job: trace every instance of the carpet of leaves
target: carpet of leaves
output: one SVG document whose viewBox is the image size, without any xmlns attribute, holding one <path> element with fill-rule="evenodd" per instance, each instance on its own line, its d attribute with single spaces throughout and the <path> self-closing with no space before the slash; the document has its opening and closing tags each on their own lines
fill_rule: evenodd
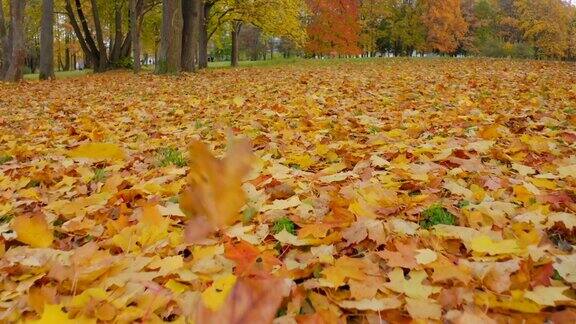
<svg viewBox="0 0 576 324">
<path fill-rule="evenodd" d="M 434 60 L 381 60 L 350 64 L 296 65 L 283 67 L 209 71 L 175 77 L 114 72 L 67 80 L 0 85 L 0 322 L 37 321 L 47 323 L 141 322 L 252 323 L 302 323 L 448 321 L 453 323 L 572 322 L 576 321 L 576 65 L 567 63 L 519 61 L 438 59 Z M 235 138 L 249 137 L 252 149 L 245 151 Z"/>
</svg>

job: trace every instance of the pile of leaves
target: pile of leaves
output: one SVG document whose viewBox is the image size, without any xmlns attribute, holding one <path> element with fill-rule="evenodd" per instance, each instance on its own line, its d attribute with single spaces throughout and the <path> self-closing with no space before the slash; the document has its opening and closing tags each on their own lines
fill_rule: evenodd
<svg viewBox="0 0 576 324">
<path fill-rule="evenodd" d="M 112 73 L 68 80 L 0 85 L 0 322 L 28 321 L 70 323 L 161 321 L 208 323 L 304 323 L 437 321 L 486 323 L 524 321 L 566 323 L 576 321 L 576 131 L 576 70 L 572 64 L 486 60 L 378 60 L 360 64 L 315 66 L 306 64 L 289 67 L 209 71 L 177 77 Z"/>
</svg>

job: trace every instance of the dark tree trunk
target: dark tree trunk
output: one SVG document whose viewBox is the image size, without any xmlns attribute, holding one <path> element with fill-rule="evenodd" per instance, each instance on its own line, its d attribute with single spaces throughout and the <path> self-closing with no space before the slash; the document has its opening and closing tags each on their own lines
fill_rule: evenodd
<svg viewBox="0 0 576 324">
<path fill-rule="evenodd" d="M 6 26 L 6 22 L 3 9 L 3 2 L 4 1 L 0 0 L 0 80 L 2 80 L 8 67 L 9 63 L 9 53 L 8 34 Z"/>
<path fill-rule="evenodd" d="M 60 51 L 58 51 L 57 53 L 57 57 L 58 67 L 57 65 L 58 70 L 63 71 L 65 70 L 63 61 L 62 60 L 62 56 Z"/>
<path fill-rule="evenodd" d="M 84 13 L 82 7 L 80 0 L 75 0 L 76 8 L 82 27 L 87 46 L 89 46 L 92 58 L 93 66 L 95 70 L 98 70 L 100 57 L 100 54 L 88 25 L 88 22 Z"/>
<path fill-rule="evenodd" d="M 85 66 L 98 66 L 98 62 L 97 51 L 95 44 L 90 33 L 84 36 L 82 30 L 81 30 L 75 15 L 71 4 L 71 0 L 65 0 L 65 7 L 68 18 L 84 54 Z M 84 20 L 86 20 L 81 7 L 80 1 L 76 0 L 76 8 L 83 27 L 84 31 L 86 31 L 87 25 Z"/>
<path fill-rule="evenodd" d="M 115 18 L 114 22 L 115 32 L 113 46 L 110 55 L 110 61 L 113 63 L 117 62 L 121 59 L 123 41 L 122 22 L 122 10 L 121 12 L 122 7 L 120 3 L 116 2 L 114 6 L 115 12 Z"/>
<path fill-rule="evenodd" d="M 99 58 L 99 66 L 98 71 L 104 71 L 108 68 L 109 64 L 106 47 L 104 43 L 102 28 L 99 15 L 99 11 L 97 5 L 96 0 L 91 0 L 93 18 L 96 35 L 97 42 L 98 46 Z"/>
<path fill-rule="evenodd" d="M 23 72 L 22 68 L 25 63 L 26 55 L 24 33 L 24 17 L 26 0 L 10 0 L 10 13 L 11 21 L 8 41 L 10 44 L 9 64 L 4 76 L 4 80 L 14 82 L 21 80 L 23 76 Z"/>
<path fill-rule="evenodd" d="M 40 38 L 40 73 L 39 78 L 42 80 L 55 79 L 54 68 L 54 46 L 53 48 L 54 40 L 53 34 L 54 18 L 54 4 L 53 0 L 43 0 L 42 5 L 41 33 Z"/>
<path fill-rule="evenodd" d="M 239 62 L 239 34 L 242 26 L 241 22 L 235 21 L 237 22 L 233 22 L 232 26 L 233 26 L 231 34 L 232 41 L 231 62 L 231 66 L 233 67 L 237 67 Z"/>
<path fill-rule="evenodd" d="M 210 1 L 210 3 L 200 0 L 201 1 L 199 13 L 199 29 L 200 27 L 199 36 L 199 67 L 200 69 L 208 67 L 208 44 L 209 38 L 208 29 L 210 13 L 213 5 Z"/>
<path fill-rule="evenodd" d="M 180 72 L 181 67 L 182 39 L 182 27 L 183 23 L 182 12 L 182 4 L 181 0 L 162 0 L 163 12 L 161 34 L 161 41 L 158 60 L 156 67 L 156 73 L 161 74 L 171 74 Z"/>
<path fill-rule="evenodd" d="M 130 53 L 132 48 L 131 34 L 131 30 L 129 30 L 124 39 L 121 46 L 120 55 L 120 59 L 122 59 L 130 57 Z"/>
<path fill-rule="evenodd" d="M 141 55 L 140 34 L 140 18 L 142 14 L 143 6 L 143 0 L 130 0 L 130 20 L 131 32 L 132 50 L 133 54 L 134 62 L 133 68 L 135 73 L 139 73 L 141 69 L 141 63 L 140 59 Z"/>
<path fill-rule="evenodd" d="M 197 58 L 198 45 L 199 15 L 200 4 L 199 0 L 182 0 L 183 25 L 182 44 L 182 70 L 188 72 L 193 72 L 195 69 Z"/>
<path fill-rule="evenodd" d="M 69 45 L 70 47 L 70 37 L 68 33 L 66 33 L 65 40 L 65 49 L 64 54 L 65 58 L 64 59 L 64 63 L 63 70 L 68 71 L 70 71 L 71 67 L 70 56 L 71 55 Z"/>
</svg>

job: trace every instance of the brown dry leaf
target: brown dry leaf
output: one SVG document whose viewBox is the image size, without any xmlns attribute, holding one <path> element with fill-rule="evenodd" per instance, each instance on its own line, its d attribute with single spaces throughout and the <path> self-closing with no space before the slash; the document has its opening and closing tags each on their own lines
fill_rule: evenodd
<svg viewBox="0 0 576 324">
<path fill-rule="evenodd" d="M 189 147 L 189 172 L 187 178 L 187 187 L 180 197 L 180 205 L 182 210 L 194 217 L 206 217 L 209 223 L 218 228 L 234 224 L 239 218 L 239 210 L 246 202 L 244 192 L 241 187 L 243 178 L 250 169 L 252 158 L 251 148 L 248 140 L 233 140 L 230 145 L 227 155 L 224 159 L 215 158 L 206 145 L 198 141 L 193 142 Z"/>
<path fill-rule="evenodd" d="M 287 297 L 290 291 L 290 286 L 282 279 L 269 277 L 267 278 L 240 278 L 230 293 L 222 308 L 214 312 L 200 304 L 196 318 L 196 323 L 215 323 L 230 324 L 253 323 L 271 323 L 284 297 Z"/>
</svg>

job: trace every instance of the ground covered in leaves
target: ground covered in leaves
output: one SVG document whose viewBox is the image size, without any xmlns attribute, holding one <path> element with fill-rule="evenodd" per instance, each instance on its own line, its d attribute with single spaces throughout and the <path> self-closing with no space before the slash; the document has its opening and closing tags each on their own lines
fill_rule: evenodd
<svg viewBox="0 0 576 324">
<path fill-rule="evenodd" d="M 576 321 L 576 65 L 560 63 L 453 59 L 449 60 L 377 60 L 361 63 L 309 65 L 208 71 L 174 78 L 116 72 L 61 81 L 0 84 L 0 322 L 140 322 L 253 323 L 274 321 L 278 323 L 396 322 L 446 320 L 456 323 L 487 323 L 517 321 L 568 323 Z"/>
</svg>

